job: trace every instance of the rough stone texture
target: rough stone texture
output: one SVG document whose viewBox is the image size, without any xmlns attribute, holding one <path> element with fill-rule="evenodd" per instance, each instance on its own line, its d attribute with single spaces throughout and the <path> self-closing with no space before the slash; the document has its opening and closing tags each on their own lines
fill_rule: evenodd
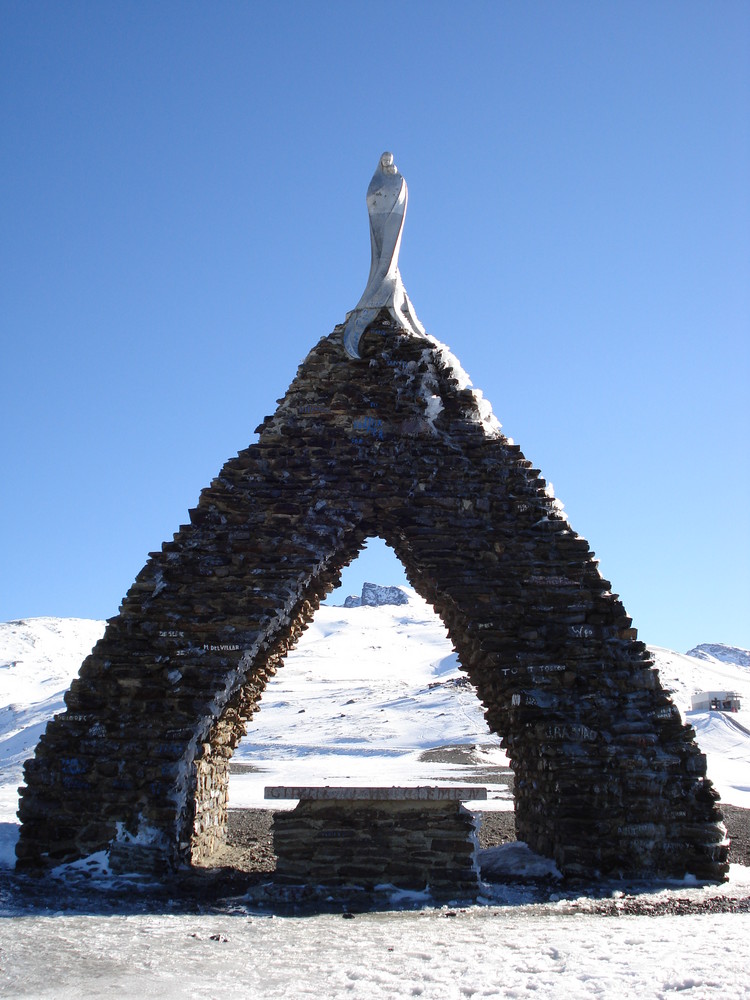
<svg viewBox="0 0 750 1000">
<path fill-rule="evenodd" d="M 474 815 L 456 801 L 360 800 L 356 802 L 302 799 L 293 811 L 274 813 L 273 837 L 277 878 L 296 883 L 314 882 L 327 886 L 355 885 L 371 891 L 381 884 L 390 884 L 402 889 L 461 895 L 465 898 L 475 896 L 479 888 Z"/>
<path fill-rule="evenodd" d="M 151 556 L 65 697 L 67 709 L 50 723 L 26 769 L 20 805 L 19 864 L 36 868 L 110 847 L 121 865 L 174 867 L 206 857 L 226 831 L 226 766 L 270 678 L 368 536 L 379 535 L 394 549 L 413 587 L 441 614 L 460 659 L 512 761 L 518 837 L 569 875 L 651 873 L 723 878 L 728 847 L 704 758 L 658 679 L 652 661 L 584 539 L 574 532 L 531 463 L 496 428 L 446 352 L 428 338 L 403 335 L 384 321 L 363 336 L 361 362 L 345 357 L 339 327 L 312 349 L 274 415 L 262 421 L 258 442 L 228 461 L 173 539 Z"/>
</svg>

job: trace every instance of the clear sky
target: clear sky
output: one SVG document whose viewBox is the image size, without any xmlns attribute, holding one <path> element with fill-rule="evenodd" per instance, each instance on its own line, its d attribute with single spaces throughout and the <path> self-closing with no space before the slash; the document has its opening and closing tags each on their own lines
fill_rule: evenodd
<svg viewBox="0 0 750 1000">
<path fill-rule="evenodd" d="M 419 2 L 75 2 L 5 0 L 0 9 L 0 86 L 2 142 L 0 620 L 41 615 L 111 617 L 149 553 L 171 536 L 225 460 L 255 440 L 254 429 L 275 407 L 308 350 L 357 304 L 370 266 L 365 190 L 382 150 L 391 149 L 410 189 L 400 272 L 422 323 L 456 353 L 510 435 L 554 486 L 576 531 L 587 537 L 645 641 L 681 650 L 706 640 L 750 647 L 749 437 L 750 227 L 750 5 L 745 2 Z M 395 569 L 374 557 L 343 589 L 356 591 L 364 578 L 397 583 Z"/>
</svg>

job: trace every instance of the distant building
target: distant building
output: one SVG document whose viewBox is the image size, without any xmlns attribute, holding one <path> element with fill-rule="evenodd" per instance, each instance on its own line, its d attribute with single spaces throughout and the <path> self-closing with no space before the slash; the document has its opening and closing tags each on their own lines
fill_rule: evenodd
<svg viewBox="0 0 750 1000">
<path fill-rule="evenodd" d="M 735 712 L 739 711 L 741 707 L 739 694 L 731 691 L 709 691 L 707 692 L 697 692 L 692 695 L 691 703 L 693 711 L 707 711 L 709 710 L 727 712 Z"/>
</svg>

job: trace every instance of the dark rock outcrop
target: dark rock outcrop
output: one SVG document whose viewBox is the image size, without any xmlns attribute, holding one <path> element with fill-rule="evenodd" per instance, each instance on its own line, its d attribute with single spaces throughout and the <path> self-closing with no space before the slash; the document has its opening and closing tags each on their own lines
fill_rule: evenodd
<svg viewBox="0 0 750 1000">
<path fill-rule="evenodd" d="M 703 643 L 687 651 L 686 655 L 709 661 L 714 660 L 750 668 L 750 651 L 739 648 L 716 643 Z"/>
<path fill-rule="evenodd" d="M 364 606 L 376 607 L 390 605 L 399 606 L 408 604 L 408 595 L 401 589 L 395 586 L 384 586 L 368 582 L 364 582 L 361 596 L 351 595 L 345 599 L 343 607 L 352 608 Z"/>
</svg>

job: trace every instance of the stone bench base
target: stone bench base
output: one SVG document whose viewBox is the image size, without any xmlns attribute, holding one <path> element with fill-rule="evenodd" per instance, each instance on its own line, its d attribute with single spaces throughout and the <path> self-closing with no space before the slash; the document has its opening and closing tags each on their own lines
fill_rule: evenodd
<svg viewBox="0 0 750 1000">
<path fill-rule="evenodd" d="M 371 890 L 388 883 L 400 889 L 419 891 L 428 889 L 433 895 L 471 897 L 476 895 L 479 885 L 476 863 L 476 824 L 474 815 L 457 801 L 395 800 L 324 800 L 302 799 L 293 811 L 275 813 L 273 828 L 274 849 L 277 856 L 277 877 L 287 882 L 336 886 L 356 886 Z"/>
</svg>

